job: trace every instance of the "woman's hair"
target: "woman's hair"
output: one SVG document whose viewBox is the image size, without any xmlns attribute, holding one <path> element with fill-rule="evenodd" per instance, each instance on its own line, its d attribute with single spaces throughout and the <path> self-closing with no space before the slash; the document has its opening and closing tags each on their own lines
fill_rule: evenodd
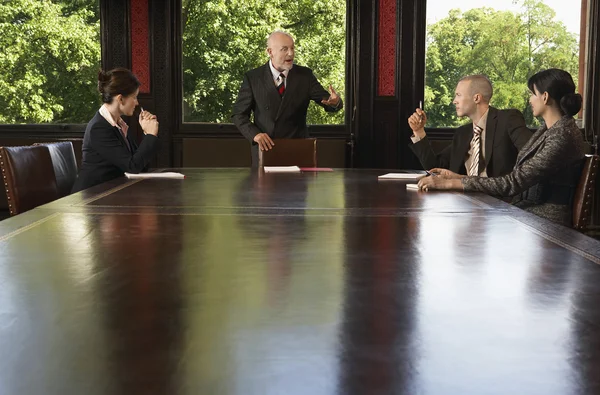
<svg viewBox="0 0 600 395">
<path fill-rule="evenodd" d="M 582 95 L 575 93 L 575 85 L 571 75 L 566 71 L 559 69 L 548 69 L 539 72 L 529 78 L 528 83 L 529 88 L 533 93 L 535 88 L 540 93 L 548 92 L 549 96 L 559 105 L 559 109 L 563 115 L 573 116 L 580 111 L 582 104 Z"/>
<path fill-rule="evenodd" d="M 114 96 L 121 94 L 123 96 L 128 96 L 134 93 L 138 89 L 141 84 L 135 75 L 130 70 L 123 68 L 116 68 L 106 72 L 101 69 L 98 74 L 98 89 L 101 94 L 103 103 L 111 103 Z"/>
</svg>

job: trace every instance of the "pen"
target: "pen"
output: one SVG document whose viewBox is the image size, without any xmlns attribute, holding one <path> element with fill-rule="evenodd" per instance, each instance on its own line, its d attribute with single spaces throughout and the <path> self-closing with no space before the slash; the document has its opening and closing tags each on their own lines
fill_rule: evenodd
<svg viewBox="0 0 600 395">
<path fill-rule="evenodd" d="M 429 170 L 425 170 L 426 174 L 429 176 L 435 176 L 438 174 L 428 171 Z"/>
<path fill-rule="evenodd" d="M 421 100 L 419 103 L 419 109 L 422 110 L 423 110 L 423 103 Z M 424 118 L 422 113 L 419 115 L 421 120 Z"/>
</svg>

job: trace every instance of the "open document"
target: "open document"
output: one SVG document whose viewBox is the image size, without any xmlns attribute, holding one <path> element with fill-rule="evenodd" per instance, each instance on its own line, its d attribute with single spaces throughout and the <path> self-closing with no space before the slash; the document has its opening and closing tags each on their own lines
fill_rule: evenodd
<svg viewBox="0 0 600 395">
<path fill-rule="evenodd" d="M 140 173 L 138 174 L 128 173 L 126 171 L 125 176 L 130 179 L 156 178 L 185 179 L 185 175 L 175 172 L 150 173 Z"/>
<path fill-rule="evenodd" d="M 264 166 L 264 169 L 265 173 L 283 172 L 283 173 L 287 172 L 292 173 L 296 173 L 300 172 L 300 168 L 297 166 Z"/>
<path fill-rule="evenodd" d="M 378 179 L 389 180 L 397 180 L 412 181 L 416 181 L 425 176 L 426 176 L 426 174 L 418 173 L 386 173 L 388 174 L 378 176 Z"/>
</svg>

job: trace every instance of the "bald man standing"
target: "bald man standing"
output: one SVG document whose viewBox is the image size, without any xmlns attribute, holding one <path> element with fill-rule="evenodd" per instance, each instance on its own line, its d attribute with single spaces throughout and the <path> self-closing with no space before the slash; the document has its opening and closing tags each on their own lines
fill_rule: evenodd
<svg viewBox="0 0 600 395">
<path fill-rule="evenodd" d="M 470 118 L 471 122 L 458 128 L 455 133 L 451 144 L 439 153 L 434 152 L 424 130 L 427 119 L 425 112 L 419 109 L 407 120 L 413 132 L 411 148 L 425 169 L 445 168 L 459 174 L 471 176 L 496 177 L 506 175 L 512 171 L 519 151 L 531 137 L 532 132 L 527 128 L 522 113 L 515 109 L 499 110 L 489 105 L 493 92 L 492 84 L 485 75 L 470 75 L 462 78 L 457 85 L 453 102 L 458 116 Z"/>
<path fill-rule="evenodd" d="M 252 143 L 252 162 L 255 167 L 258 163 L 258 150 L 276 149 L 276 138 L 308 138 L 306 119 L 308 106 L 311 100 L 323 107 L 326 112 L 338 112 L 343 106 L 343 102 L 330 84 L 328 93 L 318 81 L 310 68 L 294 64 L 295 49 L 294 40 L 289 34 L 281 31 L 275 31 L 269 35 L 266 51 L 270 58 L 266 64 L 250 71 L 245 74 L 233 111 L 233 122 L 244 136 Z M 252 122 L 250 117 L 253 112 L 254 118 Z"/>
</svg>

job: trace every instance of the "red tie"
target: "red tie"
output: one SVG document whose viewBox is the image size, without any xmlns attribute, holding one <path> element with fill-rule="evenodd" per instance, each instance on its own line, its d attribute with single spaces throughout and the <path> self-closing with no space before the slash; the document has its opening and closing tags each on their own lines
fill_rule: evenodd
<svg viewBox="0 0 600 395">
<path fill-rule="evenodd" d="M 282 72 L 279 76 L 278 81 L 280 81 L 277 86 L 277 89 L 280 95 L 282 98 L 285 92 L 285 76 Z"/>
</svg>

